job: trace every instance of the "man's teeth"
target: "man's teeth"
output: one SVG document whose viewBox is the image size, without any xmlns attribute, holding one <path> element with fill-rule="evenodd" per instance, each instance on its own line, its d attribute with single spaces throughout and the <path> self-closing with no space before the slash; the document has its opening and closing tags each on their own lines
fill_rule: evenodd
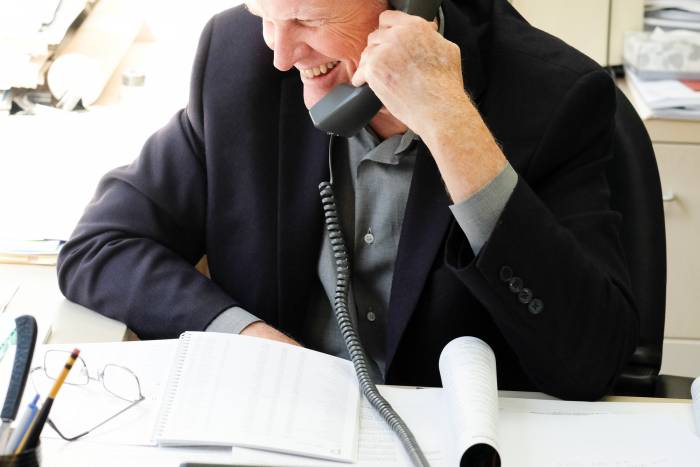
<svg viewBox="0 0 700 467">
<path fill-rule="evenodd" d="M 313 78 L 327 73 L 335 67 L 340 61 L 333 61 L 335 62 L 330 62 L 319 66 L 303 70 L 301 70 L 302 75 L 307 78 Z"/>
</svg>

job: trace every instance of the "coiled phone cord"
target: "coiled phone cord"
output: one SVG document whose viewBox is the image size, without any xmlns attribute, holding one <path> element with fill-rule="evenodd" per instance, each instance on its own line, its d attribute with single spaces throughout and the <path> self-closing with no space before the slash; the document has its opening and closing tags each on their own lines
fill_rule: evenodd
<svg viewBox="0 0 700 467">
<path fill-rule="evenodd" d="M 363 393 L 370 403 L 374 407 L 400 439 L 405 448 L 410 459 L 416 467 L 428 467 L 429 464 L 410 429 L 392 407 L 379 392 L 369 374 L 366 354 L 349 313 L 347 300 L 350 274 L 350 263 L 341 228 L 332 186 L 333 176 L 331 167 L 331 182 L 321 182 L 319 187 L 324 213 L 326 229 L 329 235 L 336 267 L 337 278 L 333 305 L 339 328 L 347 347 L 350 358 L 355 368 L 359 383 Z M 329 144 L 329 165 L 331 161 L 331 152 L 333 136 Z"/>
</svg>

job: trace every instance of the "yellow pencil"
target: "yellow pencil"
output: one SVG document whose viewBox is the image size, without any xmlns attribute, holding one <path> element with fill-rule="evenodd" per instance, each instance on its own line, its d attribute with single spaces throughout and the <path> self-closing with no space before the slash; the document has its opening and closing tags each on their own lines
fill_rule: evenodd
<svg viewBox="0 0 700 467">
<path fill-rule="evenodd" d="M 16 449 L 15 454 L 21 453 L 25 448 L 30 449 L 35 448 L 38 444 L 40 435 L 47 418 L 53 402 L 59 390 L 63 384 L 80 352 L 80 349 L 74 349 L 67 361 L 63 369 L 56 380 L 46 400 L 43 404 L 39 412 Z"/>
</svg>

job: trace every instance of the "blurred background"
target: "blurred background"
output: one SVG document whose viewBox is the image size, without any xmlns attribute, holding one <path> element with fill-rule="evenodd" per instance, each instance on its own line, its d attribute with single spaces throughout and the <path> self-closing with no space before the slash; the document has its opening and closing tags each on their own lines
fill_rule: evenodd
<svg viewBox="0 0 700 467">
<path fill-rule="evenodd" d="M 0 264 L 25 264 L 27 268 L 44 267 L 48 293 L 57 294 L 53 278 L 56 253 L 71 232 L 92 194 L 101 175 L 112 168 L 130 163 L 138 155 L 144 140 L 186 104 L 191 66 L 201 29 L 213 14 L 242 3 L 238 0 L 0 0 Z M 700 234 L 700 52 L 700 0 L 511 0 L 512 4 L 534 25 L 559 37 L 603 65 L 632 101 L 645 122 L 654 145 L 664 192 L 668 249 L 668 287 L 664 355 L 662 373 L 690 376 L 700 375 L 700 288 L 695 286 L 695 278 L 700 277 L 700 250 L 696 247 Z M 0 284 L 0 308 L 16 287 Z M 0 280 L 21 270 L 0 268 Z M 231 47 L 247 47 L 243 42 Z"/>
</svg>

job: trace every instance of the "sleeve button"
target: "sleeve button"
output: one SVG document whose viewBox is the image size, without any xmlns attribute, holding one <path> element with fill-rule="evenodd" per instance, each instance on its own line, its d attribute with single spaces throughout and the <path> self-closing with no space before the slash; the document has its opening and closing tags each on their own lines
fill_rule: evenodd
<svg viewBox="0 0 700 467">
<path fill-rule="evenodd" d="M 540 314 L 543 310 L 544 308 L 544 304 L 542 300 L 536 298 L 532 300 L 528 306 L 528 309 L 531 314 L 536 315 Z"/>
<path fill-rule="evenodd" d="M 517 293 L 521 292 L 524 286 L 524 284 L 523 280 L 519 277 L 513 277 L 508 283 L 509 290 L 513 293 Z"/>
<path fill-rule="evenodd" d="M 523 304 L 528 304 L 532 301 L 533 297 L 533 294 L 531 290 L 527 288 L 523 288 L 518 295 L 518 300 Z"/>
<path fill-rule="evenodd" d="M 513 277 L 514 274 L 512 268 L 508 266 L 502 266 L 500 269 L 499 273 L 499 277 L 502 282 L 506 282 L 510 281 Z"/>
</svg>

